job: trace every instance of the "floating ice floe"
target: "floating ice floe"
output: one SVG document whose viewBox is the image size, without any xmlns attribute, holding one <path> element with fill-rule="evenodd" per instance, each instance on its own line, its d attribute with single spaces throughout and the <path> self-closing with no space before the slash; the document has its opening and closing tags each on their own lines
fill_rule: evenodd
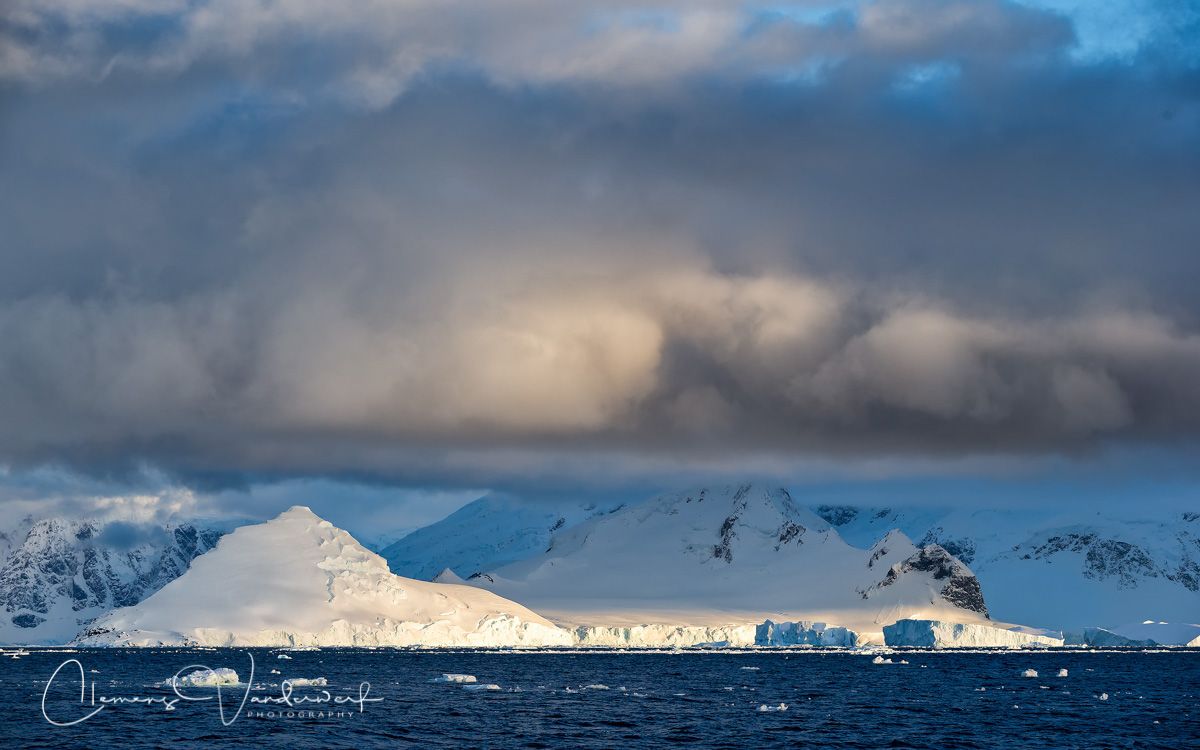
<svg viewBox="0 0 1200 750">
<path fill-rule="evenodd" d="M 758 712 L 773 712 L 786 711 L 789 706 L 785 703 L 780 703 L 776 705 L 761 704 L 758 708 Z"/>
<path fill-rule="evenodd" d="M 1069 674 L 1067 668 L 1062 668 L 1057 671 L 1057 676 L 1061 678 L 1068 677 Z"/>
<path fill-rule="evenodd" d="M 1105 692 L 1106 693 L 1102 693 L 1098 696 L 1099 700 L 1103 701 L 1107 701 L 1109 699 L 1109 695 Z"/>
<path fill-rule="evenodd" d="M 747 671 L 759 671 L 761 667 L 755 666 L 743 666 L 739 669 Z"/>
<path fill-rule="evenodd" d="M 477 682 L 476 676 L 468 674 L 452 673 L 446 673 L 438 677 L 431 679 L 430 682 L 439 683 L 457 683 L 464 684 Z"/>
<path fill-rule="evenodd" d="M 182 687 L 207 687 L 230 686 L 239 685 L 239 678 L 235 670 L 228 668 L 220 668 L 216 669 L 199 669 L 184 675 L 176 675 L 160 684 L 165 687 L 177 686 Z"/>
<path fill-rule="evenodd" d="M 609 686 L 602 684 L 590 684 L 586 685 L 584 689 L 597 690 L 610 690 Z"/>
<path fill-rule="evenodd" d="M 292 657 L 286 654 L 277 654 L 277 659 L 286 660 L 290 660 L 293 658 Z"/>
<path fill-rule="evenodd" d="M 881 656 L 876 656 L 872 661 L 873 664 L 894 664 L 893 660 L 889 658 L 885 658 Z"/>
<path fill-rule="evenodd" d="M 468 683 L 462 685 L 463 689 L 473 691 L 499 691 L 503 689 L 498 684 L 486 683 Z"/>
<path fill-rule="evenodd" d="M 1034 678 L 1038 677 L 1038 672 L 1034 669 L 1027 669 L 1022 672 L 1022 676 L 1028 678 Z"/>
<path fill-rule="evenodd" d="M 317 687 L 324 687 L 328 685 L 327 679 L 323 677 L 317 678 L 291 678 L 284 681 L 286 682 L 294 687 L 304 687 L 308 686 Z"/>
</svg>

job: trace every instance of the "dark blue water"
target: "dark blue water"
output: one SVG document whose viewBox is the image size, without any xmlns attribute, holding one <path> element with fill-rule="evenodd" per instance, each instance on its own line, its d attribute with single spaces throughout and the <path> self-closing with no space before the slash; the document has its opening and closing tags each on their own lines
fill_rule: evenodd
<svg viewBox="0 0 1200 750">
<path fill-rule="evenodd" d="M 1005 748 L 1200 747 L 1200 652 L 1148 653 L 910 653 L 891 655 L 910 664 L 874 665 L 868 655 L 815 652 L 683 653 L 511 653 L 330 650 L 291 653 L 292 660 L 278 660 L 276 651 L 256 650 L 88 650 L 71 653 L 38 651 L 18 659 L 0 658 L 0 690 L 5 702 L 0 738 L 8 748 L 258 747 L 390 747 L 576 748 L 669 747 Z M 171 699 L 172 690 L 154 685 L 191 663 L 234 668 L 244 680 L 250 673 L 250 652 L 257 660 L 251 697 L 279 697 L 282 677 L 327 678 L 328 688 L 295 688 L 292 707 L 249 702 L 237 713 L 245 689 L 222 690 L 228 726 L 222 725 L 213 689 L 183 691 L 210 701 L 181 702 L 168 712 L 161 703 L 111 705 L 75 727 L 53 727 L 41 713 L 45 690 L 47 716 L 63 723 L 90 713 L 93 682 L 98 707 L 101 697 Z M 472 693 L 457 685 L 428 682 L 444 672 L 469 673 L 504 690 Z M 46 690 L 51 673 L 70 657 L 82 662 L 86 684 L 82 706 L 78 667 L 69 663 Z M 332 701 L 360 696 L 361 683 L 370 682 L 367 704 Z M 782 703 L 788 709 L 763 713 L 758 707 Z M 1019 676 L 1026 667 L 1040 671 L 1037 679 Z M 1058 668 L 1069 669 L 1069 677 L 1055 677 Z M 298 703 L 303 695 L 323 702 Z"/>
</svg>

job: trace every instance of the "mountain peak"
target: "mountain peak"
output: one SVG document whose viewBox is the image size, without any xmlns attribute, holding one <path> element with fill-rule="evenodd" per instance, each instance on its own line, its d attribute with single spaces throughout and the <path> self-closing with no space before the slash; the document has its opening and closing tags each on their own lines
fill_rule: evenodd
<svg viewBox="0 0 1200 750">
<path fill-rule="evenodd" d="M 118 609 L 97 620 L 79 638 L 90 645 L 134 645 L 187 644 L 221 646 L 327 645 L 336 646 L 474 646 L 563 645 L 571 643 L 570 636 L 527 608 L 480 589 L 418 581 L 391 574 L 384 560 L 358 543 L 349 533 L 321 519 L 305 506 L 295 506 L 272 521 L 241 527 L 223 538 L 214 550 L 195 559 L 190 570 L 135 606 Z"/>
<path fill-rule="evenodd" d="M 294 519 L 324 521 L 326 520 L 317 515 L 309 506 L 303 505 L 294 505 L 278 515 L 275 520 Z"/>
</svg>

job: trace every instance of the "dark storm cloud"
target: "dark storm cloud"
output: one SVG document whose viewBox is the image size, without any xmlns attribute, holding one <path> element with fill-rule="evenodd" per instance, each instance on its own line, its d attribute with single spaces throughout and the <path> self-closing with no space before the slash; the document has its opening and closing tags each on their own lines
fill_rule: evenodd
<svg viewBox="0 0 1200 750">
<path fill-rule="evenodd" d="M 63 2 L 16 3 L 0 25 L 0 226 L 0 464 L 62 463 L 104 475 L 148 463 L 219 484 L 234 476 L 349 475 L 486 486 L 517 476 L 661 473 L 680 466 L 758 460 L 765 469 L 799 457 L 1034 455 L 1088 450 L 1105 444 L 1193 441 L 1200 429 L 1200 311 L 1195 300 L 1200 228 L 1200 79 L 1170 26 L 1130 58 L 1079 61 L 1071 20 L 1015 3 L 917 0 L 749 10 L 723 3 L 628 5 L 370 3 L 334 11 L 325 3 L 227 1 L 145 9 L 137 2 Z"/>
</svg>

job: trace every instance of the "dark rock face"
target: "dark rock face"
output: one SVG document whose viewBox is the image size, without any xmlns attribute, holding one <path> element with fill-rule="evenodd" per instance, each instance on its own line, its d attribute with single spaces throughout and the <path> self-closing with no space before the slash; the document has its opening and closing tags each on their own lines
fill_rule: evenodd
<svg viewBox="0 0 1200 750">
<path fill-rule="evenodd" d="M 44 618 L 28 613 L 13 616 L 11 620 L 16 627 L 25 628 L 34 628 L 46 621 Z"/>
<path fill-rule="evenodd" d="M 943 582 L 939 594 L 941 599 L 957 607 L 989 617 L 981 587 L 975 575 L 961 562 L 939 545 L 925 545 L 905 560 L 892 566 L 880 582 L 862 593 L 864 599 L 869 598 L 874 591 L 892 585 L 907 573 L 918 572 L 930 574 L 934 581 Z"/>
<path fill-rule="evenodd" d="M 1051 536 L 1022 555 L 1022 559 L 1045 559 L 1061 553 L 1074 553 L 1083 555 L 1083 576 L 1093 580 L 1116 579 L 1120 588 L 1136 588 L 1143 578 L 1163 578 L 1180 584 L 1190 591 L 1200 591 L 1200 538 L 1194 537 L 1185 531 L 1177 534 L 1182 556 L 1168 563 L 1157 561 L 1148 551 L 1137 545 L 1123 540 L 1103 537 L 1095 533 L 1064 533 Z"/>
<path fill-rule="evenodd" d="M 741 513 L 745 511 L 747 503 L 746 498 L 751 489 L 751 485 L 741 485 L 733 496 L 733 508 L 731 513 L 724 521 L 719 532 L 720 542 L 713 547 L 713 558 L 722 559 L 727 563 L 732 563 L 732 543 L 736 536 L 736 525 Z M 705 493 L 701 491 L 700 495 L 702 500 Z"/>
<path fill-rule="evenodd" d="M 805 527 L 798 523 L 787 521 L 781 525 L 778 534 L 778 543 L 775 547 L 777 552 L 782 546 L 794 541 L 799 544 L 802 540 L 802 537 L 807 530 Z"/>
<path fill-rule="evenodd" d="M 91 521 L 69 521 L 62 519 L 46 519 L 32 524 L 21 542 L 14 547 L 0 568 L 0 604 L 16 627 L 24 629 L 37 628 L 55 617 L 61 618 L 64 604 L 79 617 L 63 626 L 70 629 L 107 610 L 136 604 L 187 570 L 192 559 L 215 546 L 221 532 L 188 524 L 156 529 L 132 546 L 115 545 L 104 542 L 104 524 Z"/>
<path fill-rule="evenodd" d="M 860 509 L 850 506 L 842 506 L 820 505 L 813 510 L 817 515 L 834 527 L 842 526 L 854 520 L 858 515 Z"/>
<path fill-rule="evenodd" d="M 922 546 L 935 544 L 940 546 L 956 558 L 969 565 L 976 559 L 976 543 L 972 539 L 965 537 L 949 537 L 940 525 L 927 531 L 919 544 Z"/>
</svg>

